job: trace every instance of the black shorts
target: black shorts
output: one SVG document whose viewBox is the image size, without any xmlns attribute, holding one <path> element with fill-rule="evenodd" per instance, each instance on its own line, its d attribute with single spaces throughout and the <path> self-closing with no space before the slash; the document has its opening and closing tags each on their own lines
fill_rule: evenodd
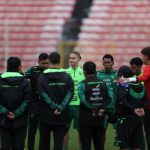
<svg viewBox="0 0 150 150">
<path fill-rule="evenodd" d="M 142 132 L 142 126 L 143 124 L 141 118 L 134 116 L 136 117 L 126 118 L 119 118 L 117 122 L 116 133 L 116 143 L 114 144 L 118 145 L 121 149 L 126 148 L 140 148 L 141 144 L 140 145 L 141 141 L 142 134 L 141 130 Z"/>
<path fill-rule="evenodd" d="M 72 105 L 74 106 L 70 105 L 69 107 L 69 111 L 70 115 L 69 113 L 70 116 L 69 121 L 66 126 L 66 130 L 67 132 L 70 128 L 72 122 L 73 120 L 73 128 L 77 130 L 78 132 L 79 130 L 79 105 Z"/>
</svg>

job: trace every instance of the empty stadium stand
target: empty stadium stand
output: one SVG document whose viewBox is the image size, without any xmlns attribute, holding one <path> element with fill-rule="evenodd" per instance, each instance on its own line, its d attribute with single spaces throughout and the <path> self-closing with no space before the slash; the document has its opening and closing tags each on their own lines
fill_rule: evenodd
<svg viewBox="0 0 150 150">
<path fill-rule="evenodd" d="M 118 67 L 123 64 L 127 64 L 131 57 L 140 56 L 140 50 L 144 47 L 150 45 L 150 0 L 93 0 L 88 17 L 82 20 L 82 24 L 81 31 L 79 37 L 78 46 L 75 48 L 83 54 L 83 58 L 81 64 L 87 60 L 91 60 L 95 61 L 99 68 L 103 67 L 102 66 L 101 61 L 101 57 L 106 53 L 112 53 L 115 57 L 115 67 Z M 58 44 L 62 38 L 61 34 L 63 30 L 63 26 L 71 16 L 74 7 L 77 0 L 8 0 L 0 0 L 0 72 L 4 70 L 6 63 L 7 58 L 11 55 L 16 55 L 22 58 L 23 71 L 28 67 L 36 64 L 38 54 L 42 52 L 47 52 L 49 53 L 57 49 Z"/>
<path fill-rule="evenodd" d="M 142 48 L 150 45 L 150 0 L 94 0 L 89 14 L 89 18 L 83 19 L 83 24 L 81 28 L 81 32 L 79 35 L 79 39 L 78 46 L 75 48 L 81 52 L 83 57 L 81 64 L 87 60 L 91 60 L 95 61 L 98 66 L 98 68 L 102 68 L 101 60 L 102 56 L 107 53 L 113 54 L 115 58 L 115 67 L 118 67 L 124 64 L 128 65 L 129 59 L 135 56 L 140 56 L 140 52 Z"/>
<path fill-rule="evenodd" d="M 52 51 L 56 50 L 57 44 L 60 39 L 63 26 L 67 19 L 70 18 L 76 0 L 8 0 L 10 1 L 4 0 L 0 0 L 0 71 L 3 71 L 6 65 L 6 61 L 8 57 L 13 55 L 21 57 L 23 61 L 22 63 L 24 71 L 28 67 L 37 63 L 37 57 L 41 52 L 45 52 L 49 53 Z"/>
</svg>

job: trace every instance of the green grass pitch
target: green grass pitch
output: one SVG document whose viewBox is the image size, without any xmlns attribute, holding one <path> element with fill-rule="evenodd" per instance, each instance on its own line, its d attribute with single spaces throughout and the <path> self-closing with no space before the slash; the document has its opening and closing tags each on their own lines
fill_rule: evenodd
<svg viewBox="0 0 150 150">
<path fill-rule="evenodd" d="M 107 130 L 107 135 L 106 139 L 105 148 L 107 150 L 119 150 L 119 148 L 115 146 L 114 145 L 114 141 L 115 131 L 112 126 L 111 124 Z M 78 136 L 76 130 L 72 129 L 72 128 L 71 126 L 70 133 L 69 146 L 69 150 L 79 150 L 78 140 Z M 38 132 L 37 134 L 35 144 L 35 150 L 38 150 L 39 134 Z M 53 138 L 51 141 L 51 147 L 53 147 Z M 93 147 L 92 150 L 94 150 Z"/>
</svg>

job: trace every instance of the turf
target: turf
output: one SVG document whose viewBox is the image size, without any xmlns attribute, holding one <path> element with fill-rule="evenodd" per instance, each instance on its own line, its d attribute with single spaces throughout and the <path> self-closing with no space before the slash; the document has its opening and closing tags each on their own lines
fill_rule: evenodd
<svg viewBox="0 0 150 150">
<path fill-rule="evenodd" d="M 108 129 L 107 130 L 107 136 L 105 146 L 105 150 L 118 150 L 119 148 L 115 146 L 114 145 L 114 141 L 115 131 L 111 125 L 110 125 Z M 69 150 L 79 150 L 78 140 L 78 136 L 76 130 L 75 130 L 71 128 L 70 133 L 69 148 Z M 38 150 L 39 134 L 38 132 L 37 134 L 35 144 L 35 150 Z M 51 142 L 51 147 L 54 147 L 53 146 L 53 142 Z M 50 140 L 53 141 L 53 140 L 54 139 Z M 92 150 L 94 150 L 93 147 Z M 52 148 L 50 148 L 52 149 L 54 148 Z"/>
</svg>

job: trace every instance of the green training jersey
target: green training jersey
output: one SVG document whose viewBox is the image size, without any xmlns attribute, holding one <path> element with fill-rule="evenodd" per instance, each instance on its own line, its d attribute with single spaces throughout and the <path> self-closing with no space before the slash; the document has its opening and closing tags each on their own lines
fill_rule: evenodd
<svg viewBox="0 0 150 150">
<path fill-rule="evenodd" d="M 70 68 L 66 69 L 66 71 L 72 78 L 74 82 L 74 95 L 72 101 L 71 99 L 70 105 L 80 105 L 80 101 L 78 93 L 78 86 L 79 82 L 85 79 L 83 71 L 79 66 L 77 69 L 75 69 L 71 67 Z"/>
<path fill-rule="evenodd" d="M 104 70 L 98 70 L 97 73 L 97 77 L 102 80 L 106 83 L 108 89 L 108 93 L 111 99 L 111 103 L 106 107 L 106 110 L 114 111 L 115 107 L 116 97 L 117 92 L 116 83 L 114 81 L 117 77 L 117 70 L 113 70 L 110 72 L 109 73 L 107 72 L 103 69 Z"/>
</svg>

